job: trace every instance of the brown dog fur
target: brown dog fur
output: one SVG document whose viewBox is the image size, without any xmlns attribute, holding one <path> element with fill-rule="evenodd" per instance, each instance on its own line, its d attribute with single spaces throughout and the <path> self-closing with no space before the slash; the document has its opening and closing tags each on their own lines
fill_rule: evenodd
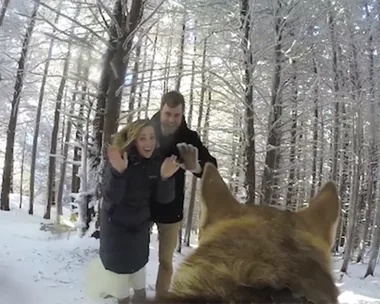
<svg viewBox="0 0 380 304">
<path fill-rule="evenodd" d="M 201 235 L 198 248 L 184 260 L 173 278 L 171 290 L 166 297 L 154 300 L 159 303 L 313 303 L 317 304 L 338 303 L 338 290 L 332 277 L 330 251 L 334 238 L 339 215 L 340 204 L 335 185 L 329 181 L 310 202 L 309 207 L 299 212 L 291 212 L 268 206 L 250 206 L 241 204 L 234 198 L 213 164 L 206 164 L 201 185 L 202 204 Z"/>
</svg>

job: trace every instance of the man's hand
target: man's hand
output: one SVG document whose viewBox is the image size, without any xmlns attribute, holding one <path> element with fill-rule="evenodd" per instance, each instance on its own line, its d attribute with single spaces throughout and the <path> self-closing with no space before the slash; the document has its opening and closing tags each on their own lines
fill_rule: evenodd
<svg viewBox="0 0 380 304">
<path fill-rule="evenodd" d="M 179 165 L 176 161 L 177 157 L 174 155 L 170 156 L 172 157 L 167 157 L 164 161 L 161 166 L 161 177 L 164 179 L 170 178 L 172 175 L 176 173 L 180 166 Z"/>
<path fill-rule="evenodd" d="M 203 170 L 202 169 L 198 161 L 198 149 L 192 145 L 191 144 L 183 143 L 178 143 L 177 146 L 180 156 L 183 160 L 184 161 L 183 165 L 184 169 L 190 171 L 194 173 L 199 173 Z"/>
<path fill-rule="evenodd" d="M 119 148 L 111 146 L 107 150 L 108 161 L 114 169 L 120 173 L 122 173 L 127 169 L 128 165 L 128 157 L 127 152 L 124 152 L 122 157 Z"/>
</svg>

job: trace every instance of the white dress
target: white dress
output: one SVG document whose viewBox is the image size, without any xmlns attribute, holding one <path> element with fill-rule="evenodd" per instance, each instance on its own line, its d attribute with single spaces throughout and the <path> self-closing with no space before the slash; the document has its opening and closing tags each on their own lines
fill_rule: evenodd
<svg viewBox="0 0 380 304">
<path fill-rule="evenodd" d="M 118 274 L 104 268 L 99 255 L 96 259 L 91 260 L 85 271 L 85 276 L 84 293 L 86 296 L 95 300 L 100 300 L 110 296 L 119 299 L 125 299 L 131 296 L 130 289 L 137 290 L 144 289 L 146 284 L 146 268 L 145 266 L 133 274 Z"/>
</svg>

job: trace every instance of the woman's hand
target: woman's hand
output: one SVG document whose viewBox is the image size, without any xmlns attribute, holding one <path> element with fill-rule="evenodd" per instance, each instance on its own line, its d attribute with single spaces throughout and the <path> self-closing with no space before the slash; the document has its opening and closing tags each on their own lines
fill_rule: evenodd
<svg viewBox="0 0 380 304">
<path fill-rule="evenodd" d="M 161 177 L 164 179 L 170 178 L 180 167 L 180 166 L 176 161 L 177 157 L 174 155 L 170 156 L 172 157 L 167 157 L 164 161 L 161 166 Z"/>
<path fill-rule="evenodd" d="M 124 152 L 122 157 L 119 148 L 110 146 L 107 150 L 108 161 L 114 169 L 120 173 L 122 173 L 127 169 L 128 165 L 128 156 L 127 152 Z"/>
</svg>

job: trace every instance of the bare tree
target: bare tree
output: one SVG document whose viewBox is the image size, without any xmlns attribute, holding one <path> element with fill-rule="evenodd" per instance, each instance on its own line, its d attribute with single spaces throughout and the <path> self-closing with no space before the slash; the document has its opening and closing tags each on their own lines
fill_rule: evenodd
<svg viewBox="0 0 380 304">
<path fill-rule="evenodd" d="M 1 201 L 0 210 L 10 211 L 9 196 L 11 184 L 11 178 L 14 154 L 15 135 L 17 123 L 20 102 L 21 94 L 23 88 L 25 73 L 25 65 L 27 58 L 30 42 L 35 25 L 37 13 L 40 5 L 40 1 L 36 0 L 31 18 L 23 40 L 21 54 L 18 63 L 16 79 L 12 103 L 11 112 L 8 125 L 5 157 L 2 178 Z"/>
<path fill-rule="evenodd" d="M 31 160 L 30 179 L 29 184 L 29 210 L 28 212 L 31 216 L 34 212 L 34 200 L 35 192 L 34 194 L 35 184 L 35 175 L 37 156 L 37 151 L 38 141 L 41 119 L 42 108 L 44 97 L 46 83 L 50 64 L 53 52 L 55 38 L 51 38 L 48 50 L 48 54 L 47 58 L 45 62 L 44 72 L 41 83 L 38 101 L 37 105 L 37 109 L 35 125 L 33 139 L 32 153 Z M 56 17 L 54 23 L 57 24 L 59 19 L 60 14 L 59 14 L 61 7 L 62 2 L 61 0 L 58 6 Z"/>
<path fill-rule="evenodd" d="M 141 42 L 140 42 L 136 48 L 135 56 L 135 60 L 133 69 L 133 73 L 130 92 L 128 107 L 128 117 L 127 119 L 128 123 L 132 122 L 134 114 L 135 103 L 136 97 L 137 85 L 139 70 L 139 66 L 141 58 L 140 59 L 141 49 Z M 139 42 L 140 41 L 142 40 L 143 36 L 141 31 Z M 138 106 L 138 111 L 140 110 Z"/>
<path fill-rule="evenodd" d="M 24 173 L 24 169 L 26 149 L 26 143 L 27 133 L 25 130 L 24 136 L 22 150 L 21 168 L 20 185 L 20 199 L 19 206 L 20 210 L 22 208 L 23 200 L 23 189 Z"/>
<path fill-rule="evenodd" d="M 181 82 L 183 75 L 183 71 L 184 65 L 183 60 L 184 62 L 184 49 L 185 43 L 186 27 L 186 23 L 187 17 L 186 6 L 184 9 L 182 24 L 182 29 L 180 43 L 180 50 L 178 58 L 177 69 L 177 80 L 175 88 L 175 90 L 179 91 L 181 86 Z"/>
<path fill-rule="evenodd" d="M 334 11 L 333 13 L 334 7 L 330 1 L 328 1 L 328 5 L 330 8 L 328 18 L 328 22 L 329 26 L 331 43 L 332 49 L 332 59 L 333 77 L 335 97 L 334 127 L 333 132 L 333 149 L 332 164 L 331 179 L 335 182 L 337 179 L 339 147 L 339 105 L 338 101 L 339 99 L 338 95 L 339 89 L 339 79 L 337 53 L 338 53 L 337 48 L 336 32 L 335 28 Z"/>
<path fill-rule="evenodd" d="M 157 23 L 155 36 L 153 44 L 152 58 L 149 75 L 149 79 L 148 86 L 146 103 L 145 112 L 145 118 L 148 118 L 148 111 L 151 99 L 151 91 L 153 80 L 153 75 L 156 57 L 157 50 L 157 46 L 159 31 L 159 26 Z"/>
<path fill-rule="evenodd" d="M 4 0 L 0 11 L 0 27 L 2 26 L 5 16 L 6 12 L 10 2 L 10 0 Z"/>
<path fill-rule="evenodd" d="M 244 34 L 242 44 L 244 56 L 244 63 L 245 69 L 244 73 L 245 95 L 244 99 L 245 109 L 246 138 L 247 142 L 245 154 L 246 154 L 246 176 L 245 181 L 248 194 L 247 203 L 251 204 L 255 204 L 256 178 L 256 163 L 255 140 L 254 114 L 253 89 L 253 81 L 252 77 L 254 69 L 253 54 L 251 34 L 252 18 L 251 19 L 250 1 L 246 0 L 242 0 L 241 7 L 241 21 Z"/>
<path fill-rule="evenodd" d="M 283 4 L 282 1 L 278 1 L 274 10 L 275 45 L 274 48 L 274 71 L 271 92 L 271 109 L 269 119 L 269 132 L 267 142 L 267 150 L 265 159 L 265 163 L 261 189 L 262 193 L 260 204 L 270 204 L 275 195 L 275 188 L 278 186 L 276 181 L 275 172 L 279 164 L 279 149 L 281 141 L 280 119 L 282 115 L 282 92 L 281 87 L 282 63 L 283 33 L 286 20 L 281 13 Z"/>
<path fill-rule="evenodd" d="M 50 151 L 48 171 L 47 200 L 45 212 L 44 219 L 50 219 L 51 215 L 51 210 L 52 206 L 55 202 L 56 190 L 55 191 L 56 185 L 56 161 L 57 143 L 59 127 L 60 115 L 61 108 L 63 95 L 69 71 L 69 67 L 71 58 L 71 52 L 72 44 L 73 43 L 69 42 L 67 52 L 64 61 L 62 76 L 58 90 L 56 100 L 56 105 L 54 115 L 54 121 L 51 138 Z M 74 20 L 78 17 L 80 11 L 80 7 L 78 5 L 75 15 Z M 72 28 L 70 37 L 74 32 L 74 28 Z"/>
<path fill-rule="evenodd" d="M 184 242 L 188 247 L 190 244 L 191 231 L 192 227 L 194 212 L 194 208 L 196 195 L 197 183 L 197 177 L 194 175 L 192 175 L 190 195 L 189 202 L 189 206 L 187 216 L 185 235 Z M 203 48 L 202 67 L 202 83 L 200 100 L 199 107 L 197 126 L 197 132 L 200 132 L 203 116 L 205 96 L 207 87 L 206 82 L 206 69 L 207 47 L 207 36 L 204 40 Z"/>
<path fill-rule="evenodd" d="M 353 165 L 353 173 L 351 195 L 350 202 L 351 202 L 349 211 L 348 222 L 349 220 L 347 235 L 347 241 L 345 245 L 344 261 L 341 268 L 341 272 L 347 273 L 348 265 L 353 249 L 357 223 L 357 218 L 359 211 L 359 202 L 360 180 L 363 160 L 362 156 L 363 134 L 363 119 L 362 106 L 363 96 L 362 85 L 359 74 L 358 59 L 358 52 L 353 37 L 352 29 L 349 29 L 350 35 L 351 56 L 350 57 L 350 71 L 352 91 L 352 99 L 354 103 L 354 108 L 356 111 L 355 126 L 353 132 L 354 139 L 353 144 L 354 155 L 356 156 L 356 160 Z"/>
</svg>

